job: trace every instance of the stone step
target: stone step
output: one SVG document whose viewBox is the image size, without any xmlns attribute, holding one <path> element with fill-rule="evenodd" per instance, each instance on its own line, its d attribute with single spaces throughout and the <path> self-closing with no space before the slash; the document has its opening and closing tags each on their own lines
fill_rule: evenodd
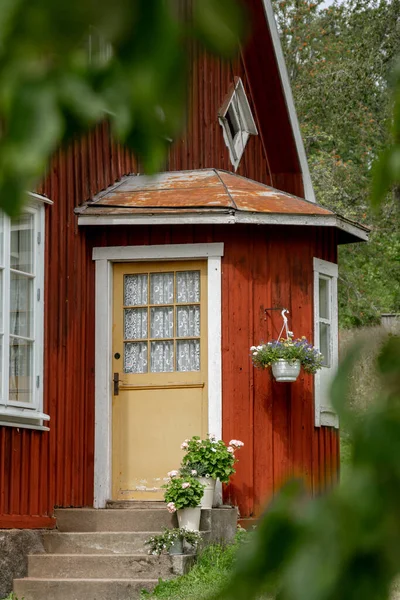
<svg viewBox="0 0 400 600">
<path fill-rule="evenodd" d="M 156 556 L 144 555 L 100 555 L 41 554 L 28 556 L 28 577 L 37 578 L 68 579 L 102 579 L 109 578 L 116 579 L 129 577 L 133 578 L 156 579 L 160 577 L 164 579 L 172 577 L 174 573 L 172 561 L 169 555 Z"/>
<path fill-rule="evenodd" d="M 58 530 L 62 532 L 123 532 L 155 532 L 159 531 L 164 527 L 172 528 L 177 526 L 177 519 L 176 514 L 170 514 L 167 510 L 151 509 L 136 509 L 124 510 L 80 508 L 78 509 L 57 509 L 55 512 Z"/>
<path fill-rule="evenodd" d="M 145 541 L 158 532 L 76 532 L 66 533 L 55 531 L 51 532 L 43 532 L 42 536 L 43 544 L 45 551 L 49 553 L 60 554 L 114 554 L 118 555 L 129 554 L 147 554 L 148 547 L 145 546 Z"/>
<path fill-rule="evenodd" d="M 19 599 L 32 600 L 138 600 L 142 589 L 150 591 L 155 587 L 158 582 L 156 579 L 60 579 L 35 578 L 28 577 L 24 579 L 15 579 L 13 589 L 14 593 Z"/>
<path fill-rule="evenodd" d="M 109 501 L 105 504 L 107 509 L 162 509 L 166 510 L 166 503 L 163 501 L 149 501 L 127 500 L 122 500 L 118 501 Z"/>
</svg>

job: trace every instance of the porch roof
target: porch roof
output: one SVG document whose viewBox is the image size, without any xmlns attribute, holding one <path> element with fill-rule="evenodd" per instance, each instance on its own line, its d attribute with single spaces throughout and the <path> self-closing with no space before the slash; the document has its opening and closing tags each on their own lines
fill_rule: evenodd
<svg viewBox="0 0 400 600">
<path fill-rule="evenodd" d="M 79 225 L 133 224 L 240 223 L 253 223 L 264 224 L 334 226 L 340 230 L 339 242 L 343 243 L 368 240 L 368 229 L 341 217 L 324 207 L 266 185 L 226 171 L 214 169 L 197 170 L 162 173 L 151 177 L 143 175 L 129 175 L 88 202 L 76 209 Z"/>
</svg>

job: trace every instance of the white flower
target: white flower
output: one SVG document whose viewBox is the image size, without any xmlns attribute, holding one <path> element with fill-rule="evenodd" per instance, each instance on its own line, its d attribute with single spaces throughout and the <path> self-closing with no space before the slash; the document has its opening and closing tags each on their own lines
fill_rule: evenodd
<svg viewBox="0 0 400 600">
<path fill-rule="evenodd" d="M 182 489 L 186 489 L 192 486 L 191 485 L 189 482 L 186 482 L 182 484 Z"/>
<path fill-rule="evenodd" d="M 177 477 L 179 475 L 179 471 L 175 470 L 173 470 L 167 473 L 167 475 L 171 478 Z"/>
<path fill-rule="evenodd" d="M 264 348 L 262 347 L 264 346 L 260 345 L 258 347 L 257 345 L 257 350 L 261 350 Z"/>
<path fill-rule="evenodd" d="M 232 446 L 228 446 L 227 449 L 228 452 L 232 454 L 234 453 L 234 448 Z"/>
<path fill-rule="evenodd" d="M 256 346 L 251 346 L 250 349 L 250 351 L 255 351 L 256 350 Z"/>
<path fill-rule="evenodd" d="M 177 512 L 176 511 L 175 503 L 173 502 L 169 502 L 167 505 L 167 510 L 171 513 Z"/>
<path fill-rule="evenodd" d="M 197 472 L 194 468 L 192 471 L 191 469 L 191 475 L 193 476 L 197 476 Z"/>
<path fill-rule="evenodd" d="M 186 441 L 181 444 L 181 449 L 186 449 L 188 448 L 188 444 Z"/>
<path fill-rule="evenodd" d="M 258 352 L 256 350 L 254 353 L 253 351 L 253 356 L 257 356 Z"/>
<path fill-rule="evenodd" d="M 215 453 L 217 450 L 215 448 L 211 447 L 211 451 L 213 451 Z"/>
<path fill-rule="evenodd" d="M 294 333 L 291 331 L 286 332 L 289 334 L 287 335 L 291 337 L 294 336 Z"/>
<path fill-rule="evenodd" d="M 229 442 L 229 445 L 234 447 L 235 448 L 240 448 L 244 446 L 244 443 L 239 440 L 236 440 L 234 439 Z"/>
</svg>

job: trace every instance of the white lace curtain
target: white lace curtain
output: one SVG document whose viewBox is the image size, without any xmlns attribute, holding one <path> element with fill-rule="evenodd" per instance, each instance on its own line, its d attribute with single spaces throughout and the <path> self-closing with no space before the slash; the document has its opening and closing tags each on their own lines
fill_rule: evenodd
<svg viewBox="0 0 400 600">
<path fill-rule="evenodd" d="M 130 373 L 160 372 L 185 371 L 195 371 L 200 369 L 200 340 L 173 340 L 177 338 L 200 337 L 200 308 L 198 304 L 179 306 L 180 303 L 200 302 L 200 274 L 197 270 L 173 273 L 163 273 L 132 275 L 126 275 L 124 281 L 124 304 L 128 307 L 141 307 L 139 308 L 124 308 L 124 335 L 125 341 L 124 364 L 125 372 Z M 149 338 L 160 341 L 143 341 L 133 342 L 130 340 L 145 340 Z M 153 305 L 147 309 L 148 304 Z"/>
</svg>

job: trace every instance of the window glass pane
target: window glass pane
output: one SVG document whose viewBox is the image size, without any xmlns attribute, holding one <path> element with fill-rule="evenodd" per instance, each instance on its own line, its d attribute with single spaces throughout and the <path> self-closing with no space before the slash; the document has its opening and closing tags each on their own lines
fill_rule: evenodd
<svg viewBox="0 0 400 600">
<path fill-rule="evenodd" d="M 11 273 L 10 288 L 10 334 L 26 337 L 31 337 L 31 333 L 33 316 L 32 297 L 33 281 L 25 276 Z"/>
<path fill-rule="evenodd" d="M 33 343 L 25 340 L 10 338 L 10 349 L 9 356 L 10 360 L 9 369 L 9 397 L 10 401 L 31 403 L 33 399 L 32 363 L 33 357 Z"/>
<path fill-rule="evenodd" d="M 167 307 L 165 308 L 151 308 L 151 315 L 150 338 L 173 338 L 173 307 Z"/>
<path fill-rule="evenodd" d="M 151 372 L 172 372 L 174 369 L 174 345 L 173 341 L 158 341 L 156 342 L 151 342 L 151 361 L 150 368 Z"/>
<path fill-rule="evenodd" d="M 150 275 L 150 303 L 158 305 L 161 304 L 169 304 L 173 302 L 174 290 L 173 291 L 174 273 L 155 273 Z"/>
<path fill-rule="evenodd" d="M 329 324 L 323 323 L 319 323 L 319 331 L 320 347 L 319 349 L 322 354 L 324 358 L 323 362 L 323 366 L 330 367 L 330 360 L 331 362 L 330 353 L 330 342 L 331 328 Z"/>
<path fill-rule="evenodd" d="M 144 305 L 148 303 L 148 278 L 147 274 L 142 274 L 138 275 L 124 275 L 124 304 L 127 306 L 131 306 Z"/>
<path fill-rule="evenodd" d="M 227 122 L 232 139 L 234 139 L 236 134 L 240 131 L 240 126 L 235 108 L 233 105 L 234 102 L 237 102 L 236 95 L 234 95 L 232 103 L 230 105 L 225 117 Z"/>
<path fill-rule="evenodd" d="M 200 305 L 194 305 L 192 306 L 183 306 L 177 308 L 177 337 L 187 337 L 200 336 Z"/>
<path fill-rule="evenodd" d="M 148 358 L 147 343 L 143 342 L 135 343 L 128 342 L 124 344 L 124 373 L 146 373 L 147 371 Z"/>
<path fill-rule="evenodd" d="M 178 340 L 177 343 L 177 370 L 182 372 L 187 371 L 200 371 L 200 340 Z"/>
<path fill-rule="evenodd" d="M 177 272 L 176 276 L 177 298 L 177 303 L 183 303 L 200 302 L 200 271 L 187 271 L 183 272 Z"/>
<path fill-rule="evenodd" d="M 319 314 L 320 318 L 330 319 L 330 306 L 329 308 L 330 295 L 329 293 L 330 283 L 328 279 L 320 277 L 319 280 Z"/>
<path fill-rule="evenodd" d="M 10 259 L 10 268 L 30 273 L 33 273 L 34 264 L 33 255 L 34 225 L 34 216 L 27 213 L 11 220 L 11 236 Z"/>
<path fill-rule="evenodd" d="M 124 339 L 140 339 L 147 338 L 147 326 L 148 314 L 146 308 L 142 308 L 138 309 L 124 309 Z"/>
</svg>

